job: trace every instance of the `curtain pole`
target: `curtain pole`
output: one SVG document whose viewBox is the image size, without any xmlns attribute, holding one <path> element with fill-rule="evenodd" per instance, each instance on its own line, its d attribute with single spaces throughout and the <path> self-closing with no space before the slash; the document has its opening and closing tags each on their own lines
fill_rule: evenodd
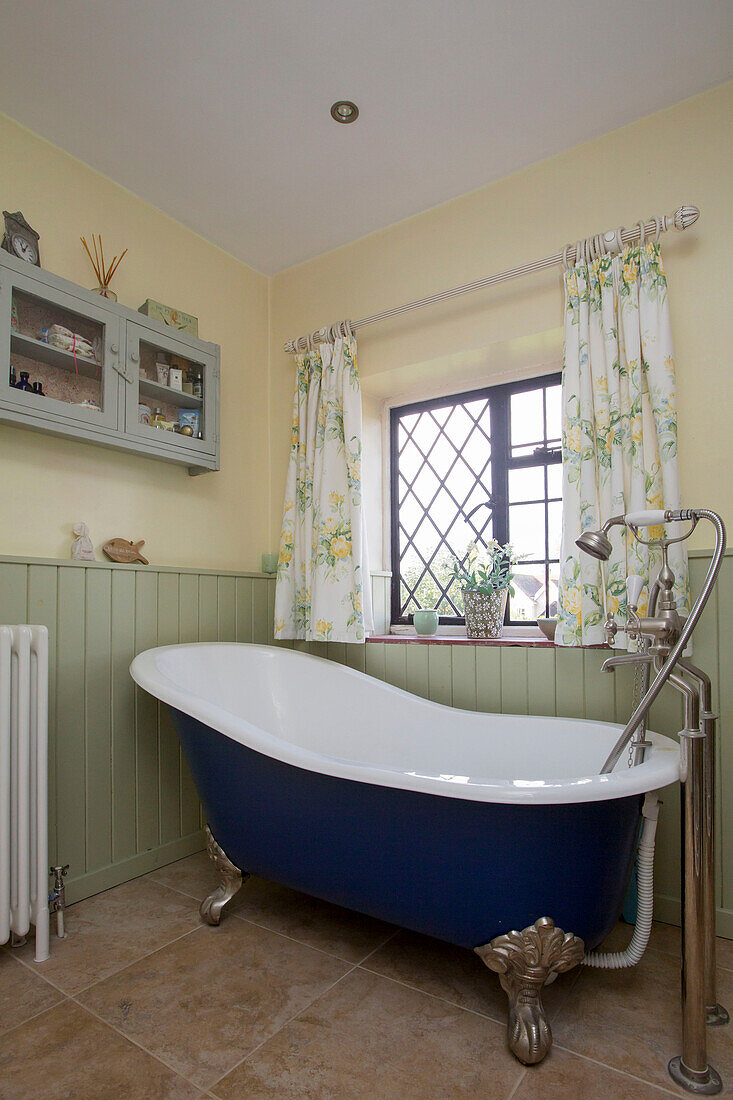
<svg viewBox="0 0 733 1100">
<path fill-rule="evenodd" d="M 351 322 L 351 328 L 355 330 L 422 308 L 470 293 L 562 263 L 567 264 L 577 261 L 587 246 L 597 254 L 619 251 L 622 246 L 649 234 L 659 234 L 675 228 L 681 231 L 690 227 L 699 219 L 700 211 L 696 206 L 682 205 L 670 216 L 653 217 L 647 222 L 639 222 L 628 230 L 621 228 L 609 231 L 565 247 L 561 252 L 513 269 L 509 269 L 480 280 L 460 286 Z M 329 338 L 332 326 L 325 326 L 308 334 L 286 342 L 283 347 L 285 352 L 292 353 L 307 349 L 309 343 L 314 344 L 324 342 Z"/>
</svg>

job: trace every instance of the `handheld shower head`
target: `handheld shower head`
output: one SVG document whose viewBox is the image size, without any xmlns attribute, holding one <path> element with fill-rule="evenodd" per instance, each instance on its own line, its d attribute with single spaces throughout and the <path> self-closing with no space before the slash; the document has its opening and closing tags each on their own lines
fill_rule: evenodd
<svg viewBox="0 0 733 1100">
<path fill-rule="evenodd" d="M 576 545 L 583 551 L 589 555 L 601 561 L 608 561 L 612 551 L 612 543 L 603 529 L 599 531 L 586 531 L 582 533 L 576 541 Z"/>
</svg>

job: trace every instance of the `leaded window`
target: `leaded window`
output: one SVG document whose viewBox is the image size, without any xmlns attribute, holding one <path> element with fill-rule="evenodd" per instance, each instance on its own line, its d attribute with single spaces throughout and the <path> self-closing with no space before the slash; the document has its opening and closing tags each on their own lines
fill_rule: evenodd
<svg viewBox="0 0 733 1100">
<path fill-rule="evenodd" d="M 518 624 L 556 613 L 561 527 L 561 412 L 560 375 L 551 376 L 472 391 L 393 408 L 390 416 L 392 574 L 392 622 L 406 623 L 419 607 L 437 607 L 442 624 L 464 623 L 462 594 L 452 576 L 453 560 L 465 560 L 469 544 L 495 538 L 502 544 L 510 541 L 523 560 L 517 568 L 514 597 L 508 602 L 506 622 Z"/>
</svg>

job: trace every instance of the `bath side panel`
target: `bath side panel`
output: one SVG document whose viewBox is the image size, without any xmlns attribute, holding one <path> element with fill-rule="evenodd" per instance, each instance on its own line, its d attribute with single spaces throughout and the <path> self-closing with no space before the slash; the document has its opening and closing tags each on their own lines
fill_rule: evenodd
<svg viewBox="0 0 733 1100">
<path fill-rule="evenodd" d="M 544 915 L 552 917 L 558 926 L 581 937 L 589 950 L 598 945 L 614 925 L 622 905 L 629 876 L 639 824 L 641 797 L 558 805 L 519 805 L 470 801 L 357 782 L 300 769 L 251 750 L 177 711 L 173 716 L 213 834 L 231 860 L 242 869 L 324 899 L 472 949 L 511 929 L 522 929 Z"/>
</svg>

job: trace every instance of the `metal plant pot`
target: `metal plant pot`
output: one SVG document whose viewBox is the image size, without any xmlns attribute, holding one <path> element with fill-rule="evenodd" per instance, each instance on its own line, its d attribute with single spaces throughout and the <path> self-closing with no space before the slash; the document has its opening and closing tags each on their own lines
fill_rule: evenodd
<svg viewBox="0 0 733 1100">
<path fill-rule="evenodd" d="M 505 589 L 487 594 L 480 592 L 463 590 L 463 597 L 467 636 L 471 638 L 499 638 L 502 632 L 505 610 L 509 591 Z"/>
</svg>

